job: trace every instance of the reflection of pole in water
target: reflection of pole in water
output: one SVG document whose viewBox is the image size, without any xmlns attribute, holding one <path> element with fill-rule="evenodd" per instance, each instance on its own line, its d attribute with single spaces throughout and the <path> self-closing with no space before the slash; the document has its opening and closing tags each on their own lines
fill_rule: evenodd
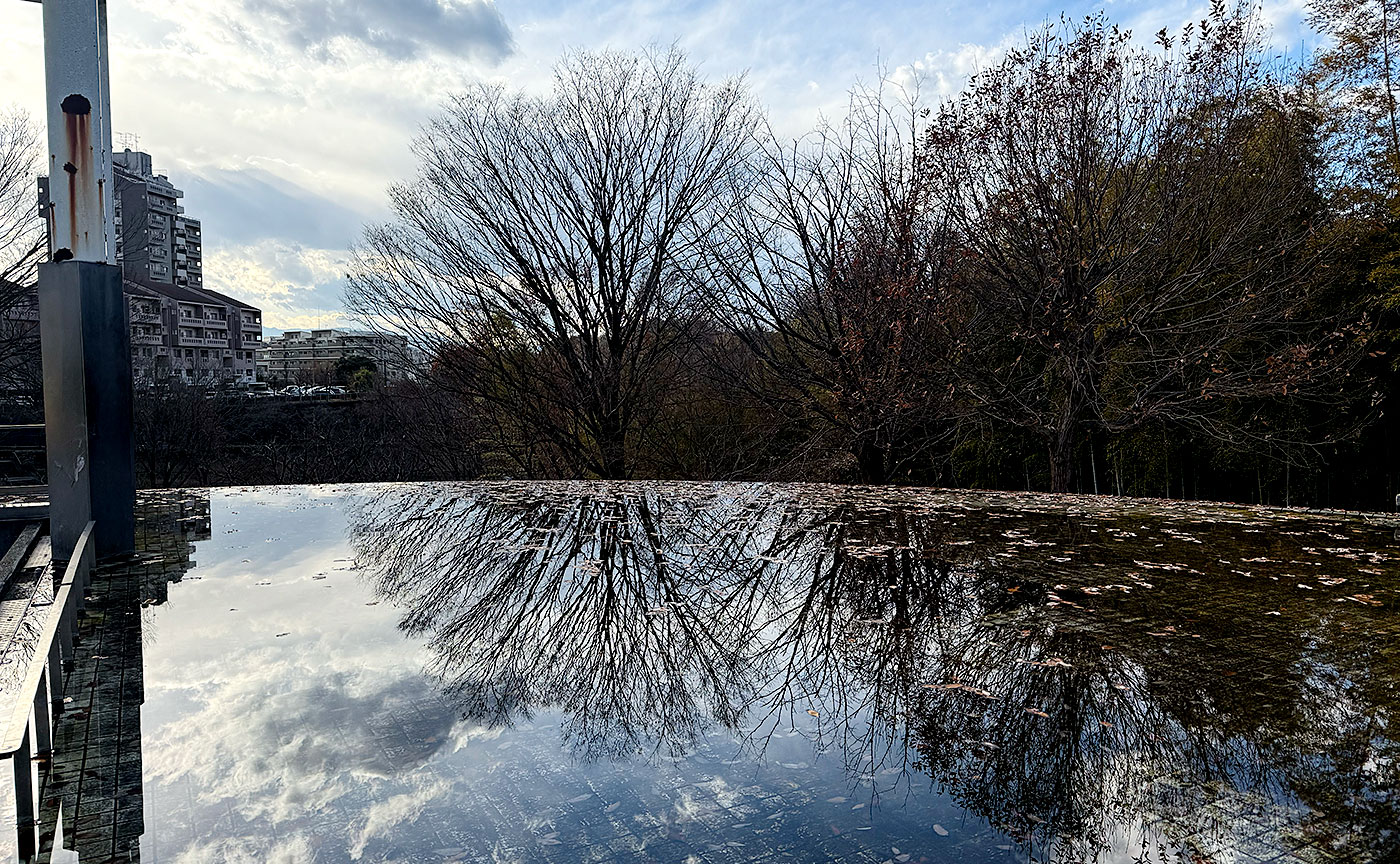
<svg viewBox="0 0 1400 864">
<path fill-rule="evenodd" d="M 137 560 L 95 573 L 79 623 L 77 645 L 64 688 L 64 705 L 55 730 L 53 767 L 40 807 L 40 861 L 48 861 L 57 849 L 76 851 L 80 862 L 140 861 L 140 838 L 144 832 L 140 711 L 144 698 L 141 607 L 163 603 L 169 582 L 178 580 L 193 566 L 191 541 L 209 538 L 209 499 L 166 495 L 146 500 L 137 513 Z"/>
</svg>

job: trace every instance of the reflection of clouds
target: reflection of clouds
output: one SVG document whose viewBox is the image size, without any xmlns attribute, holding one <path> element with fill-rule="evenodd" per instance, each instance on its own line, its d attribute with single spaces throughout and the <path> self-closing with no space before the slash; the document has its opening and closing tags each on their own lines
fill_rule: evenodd
<svg viewBox="0 0 1400 864">
<path fill-rule="evenodd" d="M 243 838 L 221 838 L 195 843 L 178 854 L 173 860 L 174 864 L 209 864 L 214 861 L 223 864 L 305 864 L 316 859 L 315 848 L 310 838 L 303 834 L 297 833 L 279 840 L 270 848 Z"/>
<path fill-rule="evenodd" d="M 195 578 L 172 588 L 169 603 L 153 610 L 161 636 L 147 649 L 145 779 L 159 801 L 191 795 L 193 812 L 229 806 L 233 823 L 185 850 L 180 861 L 310 861 L 315 857 L 297 826 L 313 813 L 343 826 L 336 840 L 358 853 L 385 832 L 412 819 L 449 785 L 422 780 L 420 767 L 441 749 L 458 746 L 471 732 L 454 730 L 455 714 L 422 676 L 416 651 L 394 629 L 391 609 L 366 606 L 341 542 L 343 514 L 316 497 L 276 488 L 214 497 L 214 539 L 197 547 Z M 268 837 L 293 837 L 269 848 Z"/>
<path fill-rule="evenodd" d="M 370 805 L 364 823 L 358 830 L 350 848 L 350 856 L 357 861 L 362 857 L 367 842 L 373 838 L 387 835 L 390 830 L 402 824 L 417 822 L 429 804 L 439 798 L 446 798 L 452 790 L 452 784 L 445 780 L 426 780 L 414 777 L 412 781 L 416 788 L 410 791 L 394 795 Z"/>
<path fill-rule="evenodd" d="M 435 701 L 423 682 L 399 679 L 376 682 L 373 675 L 337 675 L 300 685 L 287 681 L 274 666 L 266 674 L 235 679 L 207 694 L 200 709 L 160 731 L 160 746 L 147 749 L 147 776 L 165 784 L 188 781 L 204 801 L 237 800 L 241 818 L 279 823 L 329 808 L 359 785 L 393 778 L 428 759 L 448 739 L 454 719 L 449 707 Z M 405 705 L 439 707 L 431 725 L 418 730 L 427 734 L 387 752 L 380 735 L 383 728 L 394 726 Z"/>
<path fill-rule="evenodd" d="M 148 654 L 147 777 L 158 802 L 191 796 L 224 842 L 200 834 L 203 860 L 275 860 L 263 837 L 298 837 L 310 820 L 316 858 L 374 857 L 451 825 L 477 835 L 499 855 L 538 861 L 527 850 L 569 843 L 599 808 L 654 838 L 697 838 L 757 799 L 770 801 L 815 780 L 844 786 L 822 794 L 836 813 L 944 795 L 967 814 L 961 831 L 985 831 L 1071 860 L 1216 830 L 1206 818 L 1221 801 L 1260 812 L 1291 792 L 1324 803 L 1350 791 L 1376 806 L 1359 827 L 1393 824 L 1383 792 L 1396 786 L 1379 690 L 1394 679 L 1364 656 L 1346 652 L 1337 628 L 1375 627 L 1380 611 L 1319 585 L 1278 629 L 1240 624 L 1238 596 L 1162 561 L 1210 572 L 1220 558 L 1255 559 L 1254 536 L 1281 526 L 1258 514 L 1166 508 L 1111 514 L 1010 496 L 738 485 L 465 484 L 357 489 L 352 499 L 283 488 L 215 498 L 214 539 L 197 551 L 202 564 L 157 612 L 163 632 Z M 1370 746 L 1355 752 L 1355 791 L 1338 770 L 1314 770 L 1350 755 L 1340 739 Z M 1285 544 L 1337 545 L 1271 530 L 1271 559 L 1294 557 Z M 1317 815 L 1316 830 L 1336 828 L 1335 815 L 1368 806 L 1351 803 Z M 1289 563 L 1251 563 L 1256 582 Z M 1242 626 L 1255 641 L 1242 656 L 1236 637 Z M 344 532 L 352 516 L 355 571 Z"/>
</svg>

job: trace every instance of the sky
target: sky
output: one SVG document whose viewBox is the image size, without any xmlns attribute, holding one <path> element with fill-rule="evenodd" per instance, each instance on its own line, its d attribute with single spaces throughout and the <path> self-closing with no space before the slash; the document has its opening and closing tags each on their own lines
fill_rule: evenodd
<svg viewBox="0 0 1400 864">
<path fill-rule="evenodd" d="M 187 213 L 203 222 L 206 285 L 262 307 L 269 329 L 348 325 L 341 307 L 348 253 L 366 225 L 388 218 L 387 186 L 414 174 L 409 142 L 450 93 L 482 79 L 537 93 L 548 91 L 551 68 L 565 50 L 637 49 L 676 43 L 711 80 L 743 74 L 778 132 L 796 138 L 825 117 L 839 117 L 850 87 L 920 70 L 933 97 L 954 93 L 970 73 L 1049 18 L 1082 16 L 1100 9 L 1141 37 L 1200 18 L 1207 4 L 1182 0 L 927 2 L 759 2 L 752 0 L 619 0 L 610 2 L 528 0 L 109 0 L 113 129 L 134 137 L 184 194 Z M 16 106 L 43 120 L 43 87 L 40 4 L 0 0 L 0 110 Z M 1275 45 L 1295 56 L 1312 49 L 1304 0 L 1259 0 Z"/>
</svg>

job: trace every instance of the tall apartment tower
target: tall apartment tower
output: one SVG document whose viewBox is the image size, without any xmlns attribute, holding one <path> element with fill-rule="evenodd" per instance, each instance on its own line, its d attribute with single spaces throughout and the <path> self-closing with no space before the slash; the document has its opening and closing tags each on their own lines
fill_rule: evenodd
<svg viewBox="0 0 1400 864">
<path fill-rule="evenodd" d="M 154 173 L 150 154 L 126 149 L 113 155 L 116 258 L 122 269 L 129 310 L 134 375 L 138 383 L 148 383 L 160 377 L 173 376 L 192 383 L 244 383 L 256 380 L 255 350 L 262 345 L 261 311 L 256 307 L 203 287 L 201 222 L 186 215 L 179 203 L 184 194 L 165 175 Z M 39 178 L 41 213 L 48 202 L 48 178 Z"/>
<path fill-rule="evenodd" d="M 117 260 L 123 265 L 125 279 L 150 287 L 169 285 L 198 289 L 203 287 L 201 226 L 199 221 L 186 216 L 178 202 L 184 195 L 165 175 L 153 173 L 151 155 L 129 149 L 113 155 L 116 196 L 114 200 Z"/>
</svg>

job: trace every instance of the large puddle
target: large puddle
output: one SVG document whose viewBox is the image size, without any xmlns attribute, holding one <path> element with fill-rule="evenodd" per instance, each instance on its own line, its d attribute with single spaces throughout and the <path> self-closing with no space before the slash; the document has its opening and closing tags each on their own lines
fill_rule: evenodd
<svg viewBox="0 0 1400 864">
<path fill-rule="evenodd" d="M 1071 497 L 940 493 L 819 486 L 492 483 L 265 489 L 151 497 L 142 507 L 143 560 L 94 591 L 78 652 L 82 689 L 62 723 L 46 817 L 56 837 L 52 861 L 239 862 L 656 861 L 660 862 L 1385 861 L 1400 855 L 1400 549 L 1394 519 Z"/>
</svg>

